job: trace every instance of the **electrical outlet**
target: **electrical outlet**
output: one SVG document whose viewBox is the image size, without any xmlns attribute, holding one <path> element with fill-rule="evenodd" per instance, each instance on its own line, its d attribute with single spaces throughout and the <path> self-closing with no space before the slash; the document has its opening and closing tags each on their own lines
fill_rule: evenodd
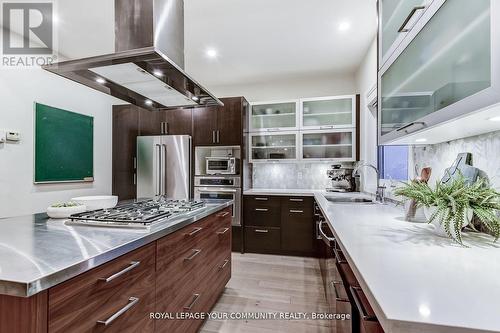
<svg viewBox="0 0 500 333">
<path fill-rule="evenodd" d="M 8 131 L 6 134 L 6 140 L 9 141 L 16 142 L 20 141 L 20 133 L 18 132 Z"/>
</svg>

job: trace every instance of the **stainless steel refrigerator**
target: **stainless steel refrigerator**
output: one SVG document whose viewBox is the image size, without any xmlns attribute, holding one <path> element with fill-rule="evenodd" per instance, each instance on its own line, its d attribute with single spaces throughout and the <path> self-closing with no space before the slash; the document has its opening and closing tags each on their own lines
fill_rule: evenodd
<svg viewBox="0 0 500 333">
<path fill-rule="evenodd" d="M 137 198 L 147 198 L 159 195 L 164 195 L 169 198 L 176 199 L 188 199 L 192 198 L 191 189 L 191 137 L 186 135 L 178 135 L 174 136 L 165 135 L 161 136 L 141 136 L 137 137 Z"/>
</svg>

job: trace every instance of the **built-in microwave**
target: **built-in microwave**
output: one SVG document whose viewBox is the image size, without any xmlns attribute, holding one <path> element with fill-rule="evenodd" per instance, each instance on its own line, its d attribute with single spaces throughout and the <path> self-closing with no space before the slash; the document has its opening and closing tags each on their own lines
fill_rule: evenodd
<svg viewBox="0 0 500 333">
<path fill-rule="evenodd" d="M 235 175 L 239 174 L 240 170 L 240 159 L 233 157 L 206 157 L 206 173 L 210 175 L 214 175 L 218 174 L 225 175 Z"/>
</svg>

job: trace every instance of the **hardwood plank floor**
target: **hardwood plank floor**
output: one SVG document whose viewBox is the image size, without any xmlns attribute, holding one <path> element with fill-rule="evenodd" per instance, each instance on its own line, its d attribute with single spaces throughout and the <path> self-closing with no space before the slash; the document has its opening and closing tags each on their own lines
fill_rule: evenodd
<svg viewBox="0 0 500 333">
<path fill-rule="evenodd" d="M 329 312 L 322 283 L 318 259 L 313 258 L 291 257 L 285 256 L 233 253 L 232 276 L 223 294 L 212 311 L 220 313 L 243 312 Z M 208 319 L 205 323 L 200 332 L 205 333 L 264 333 L 299 332 L 310 333 L 330 331 L 328 321 L 314 320 L 224 320 Z"/>
</svg>

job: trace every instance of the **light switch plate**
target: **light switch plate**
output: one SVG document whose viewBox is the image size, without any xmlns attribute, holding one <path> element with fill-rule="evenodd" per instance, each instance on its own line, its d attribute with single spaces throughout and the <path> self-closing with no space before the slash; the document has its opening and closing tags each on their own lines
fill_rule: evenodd
<svg viewBox="0 0 500 333">
<path fill-rule="evenodd" d="M 7 132 L 6 133 L 6 139 L 7 141 L 11 141 L 15 142 L 20 141 L 20 133 L 18 132 L 9 131 Z"/>
</svg>

